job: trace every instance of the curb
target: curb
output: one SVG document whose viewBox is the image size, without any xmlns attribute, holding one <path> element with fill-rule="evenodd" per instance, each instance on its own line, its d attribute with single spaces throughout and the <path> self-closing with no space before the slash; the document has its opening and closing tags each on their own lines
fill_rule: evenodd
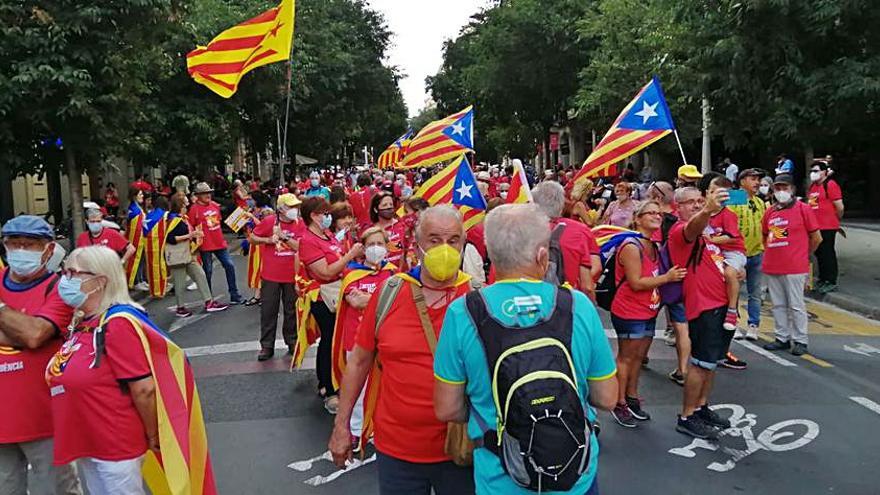
<svg viewBox="0 0 880 495">
<path fill-rule="evenodd" d="M 807 297 L 812 300 L 832 305 L 845 310 L 853 312 L 874 320 L 880 320 L 880 310 L 877 306 L 871 305 L 847 295 L 835 292 L 824 294 L 824 295 L 814 291 L 807 292 Z"/>
</svg>

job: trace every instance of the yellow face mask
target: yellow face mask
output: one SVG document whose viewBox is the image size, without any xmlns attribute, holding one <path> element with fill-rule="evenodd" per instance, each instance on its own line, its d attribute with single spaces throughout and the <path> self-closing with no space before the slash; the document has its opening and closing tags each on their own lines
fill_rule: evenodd
<svg viewBox="0 0 880 495">
<path fill-rule="evenodd" d="M 426 251 L 422 250 L 424 255 L 422 264 L 430 276 L 435 280 L 440 282 L 449 280 L 457 275 L 461 264 L 461 253 L 457 250 L 448 244 L 441 244 Z"/>
</svg>

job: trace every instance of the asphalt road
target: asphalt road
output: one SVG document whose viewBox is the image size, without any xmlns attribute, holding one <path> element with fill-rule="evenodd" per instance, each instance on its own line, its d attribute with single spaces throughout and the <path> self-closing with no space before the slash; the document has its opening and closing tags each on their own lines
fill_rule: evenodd
<svg viewBox="0 0 880 495">
<path fill-rule="evenodd" d="M 880 494 L 880 324 L 827 306 L 812 303 L 810 354 L 800 358 L 784 353 L 771 354 L 752 343 L 733 343 L 732 350 L 750 365 L 745 371 L 719 370 L 713 400 L 722 415 L 732 416 L 734 425 L 715 446 L 695 441 L 673 430 L 683 391 L 664 376 L 675 364 L 675 351 L 658 337 L 650 350 L 650 362 L 641 379 L 642 396 L 653 419 L 630 431 L 617 426 L 609 415 L 601 412 L 600 488 L 603 494 L 655 493 L 660 494 L 733 494 L 744 493 L 807 494 Z M 215 476 L 221 494 L 377 494 L 375 466 L 368 463 L 340 472 L 324 457 L 332 420 L 317 397 L 312 348 L 302 370 L 290 372 L 282 349 L 273 360 L 257 363 L 259 309 L 240 306 L 211 316 L 199 314 L 182 320 L 173 316 L 173 297 L 145 303 L 152 316 L 191 356 L 205 413 Z M 223 295 L 226 288 L 222 270 L 214 269 L 214 291 Z M 244 258 L 235 255 L 241 287 L 246 287 Z M 771 338 L 772 320 L 762 323 L 762 338 Z M 188 299 L 195 300 L 196 292 L 187 292 Z M 607 329 L 611 326 L 606 315 L 602 315 Z"/>
</svg>

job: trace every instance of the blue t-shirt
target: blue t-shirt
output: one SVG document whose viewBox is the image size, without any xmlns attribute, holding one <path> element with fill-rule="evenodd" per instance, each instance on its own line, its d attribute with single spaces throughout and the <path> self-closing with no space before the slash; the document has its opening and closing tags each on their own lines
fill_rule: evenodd
<svg viewBox="0 0 880 495">
<path fill-rule="evenodd" d="M 320 186 L 318 187 L 311 187 L 305 191 L 304 196 L 307 197 L 318 196 L 322 197 L 328 201 L 330 200 L 330 192 L 329 188 Z"/>
<path fill-rule="evenodd" d="M 487 424 L 494 426 L 496 415 L 484 348 L 466 308 L 465 298 L 459 298 L 450 305 L 446 313 L 434 360 L 434 371 L 436 379 L 448 383 L 466 385 L 466 392 L 474 409 Z M 583 293 L 573 290 L 573 321 L 572 356 L 577 377 L 577 386 L 592 421 L 596 413 L 586 404 L 589 393 L 588 382 L 609 379 L 616 374 L 615 360 L 595 307 Z M 544 282 L 524 280 L 501 281 L 482 289 L 490 314 L 506 326 L 530 326 L 550 314 L 555 305 L 555 286 Z M 504 472 L 498 457 L 483 447 L 474 452 L 474 468 L 477 493 L 529 494 L 534 492 L 521 488 Z M 591 439 L 590 468 L 569 492 L 546 492 L 550 494 L 564 493 L 577 494 L 585 493 L 594 481 L 597 469 L 598 444 L 594 435 Z M 468 424 L 469 437 L 476 438 L 481 437 L 481 431 L 472 414 Z"/>
</svg>

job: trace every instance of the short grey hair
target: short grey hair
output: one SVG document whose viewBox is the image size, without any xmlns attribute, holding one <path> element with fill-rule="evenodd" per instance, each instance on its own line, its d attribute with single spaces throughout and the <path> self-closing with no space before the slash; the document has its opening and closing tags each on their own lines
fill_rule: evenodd
<svg viewBox="0 0 880 495">
<path fill-rule="evenodd" d="M 702 196 L 701 191 L 695 187 L 686 187 L 680 188 L 675 191 L 674 199 L 677 203 L 685 201 L 687 196 L 695 193 L 700 196 Z"/>
<path fill-rule="evenodd" d="M 100 218 L 102 219 L 103 215 L 101 211 L 97 209 L 93 208 L 90 208 L 86 210 L 86 219 L 88 220 Z"/>
<path fill-rule="evenodd" d="M 537 185 L 532 191 L 533 202 L 542 210 L 545 215 L 551 219 L 559 218 L 562 214 L 565 202 L 565 192 L 563 186 L 557 182 L 551 181 L 545 181 Z"/>
<path fill-rule="evenodd" d="M 551 233 L 549 225 L 549 219 L 536 204 L 507 204 L 495 208 L 487 216 L 485 222 L 485 241 L 489 257 L 497 270 L 509 272 L 532 265 L 536 259 L 537 252 L 540 247 L 548 248 Z"/>
<path fill-rule="evenodd" d="M 421 238 L 423 226 L 429 219 L 439 218 L 457 221 L 456 222 L 461 226 L 462 232 L 464 229 L 462 216 L 458 209 L 448 204 L 444 204 L 440 205 L 432 206 L 424 210 L 419 214 L 419 218 L 414 231 L 416 240 L 422 239 Z"/>
</svg>

